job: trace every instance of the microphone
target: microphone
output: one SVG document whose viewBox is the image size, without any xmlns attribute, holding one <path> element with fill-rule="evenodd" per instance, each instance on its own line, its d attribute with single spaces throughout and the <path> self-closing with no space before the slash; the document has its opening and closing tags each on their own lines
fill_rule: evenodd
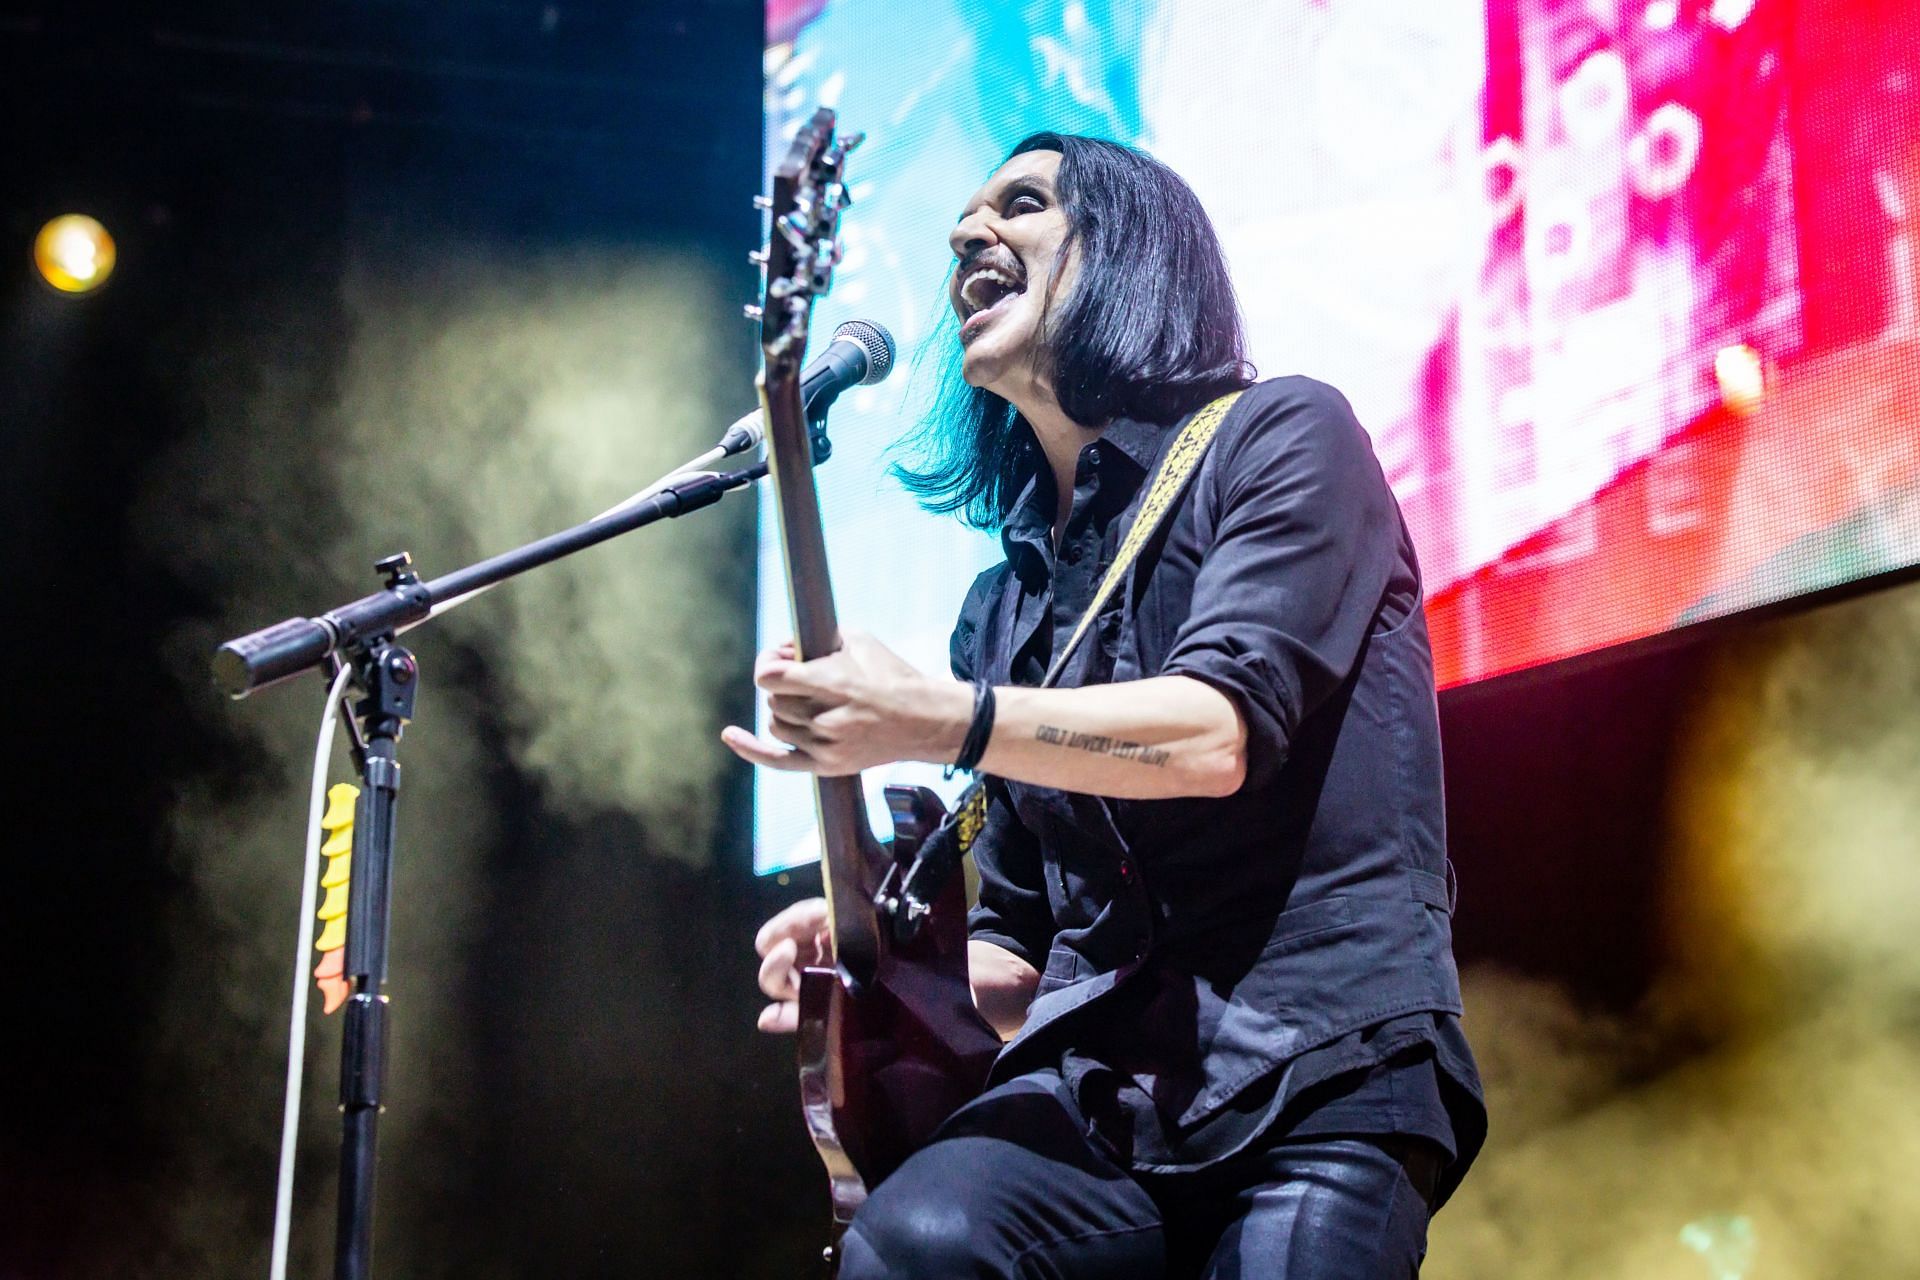
<svg viewBox="0 0 1920 1280">
<path fill-rule="evenodd" d="M 895 349 L 892 337 L 882 325 L 864 320 L 851 320 L 839 325 L 826 349 L 804 369 L 801 380 L 802 400 L 809 418 L 820 417 L 843 390 L 856 385 L 872 385 L 885 379 L 892 370 Z M 719 446 L 728 457 L 747 451 L 761 444 L 765 427 L 757 407 L 730 426 L 720 439 Z"/>
</svg>

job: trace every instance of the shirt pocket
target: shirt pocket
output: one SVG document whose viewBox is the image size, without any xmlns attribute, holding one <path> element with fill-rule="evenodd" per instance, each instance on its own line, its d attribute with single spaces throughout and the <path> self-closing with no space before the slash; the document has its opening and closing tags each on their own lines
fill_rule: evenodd
<svg viewBox="0 0 1920 1280">
<path fill-rule="evenodd" d="M 1094 967 L 1070 947 L 1056 943 L 1049 950 L 1047 962 L 1035 991 L 1035 999 L 1054 991 L 1070 986 L 1095 972 Z"/>
</svg>

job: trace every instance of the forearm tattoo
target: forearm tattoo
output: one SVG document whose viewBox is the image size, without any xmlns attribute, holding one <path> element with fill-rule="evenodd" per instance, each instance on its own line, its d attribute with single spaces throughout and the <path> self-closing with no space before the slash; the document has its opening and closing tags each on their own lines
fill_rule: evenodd
<svg viewBox="0 0 1920 1280">
<path fill-rule="evenodd" d="M 1162 766 L 1169 762 L 1170 753 L 1165 750 L 1146 746 L 1139 742 L 1122 740 L 1106 736 L 1078 732 L 1043 724 L 1037 727 L 1035 737 L 1040 742 L 1072 748 L 1155 766 Z"/>
</svg>

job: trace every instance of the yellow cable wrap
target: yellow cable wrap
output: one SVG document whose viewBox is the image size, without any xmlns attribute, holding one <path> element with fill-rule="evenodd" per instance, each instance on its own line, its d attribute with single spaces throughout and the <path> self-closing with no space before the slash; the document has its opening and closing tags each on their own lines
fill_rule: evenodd
<svg viewBox="0 0 1920 1280">
<path fill-rule="evenodd" d="M 345 1000 L 351 989 L 343 974 L 354 819 L 359 789 L 351 784 L 339 782 L 328 790 L 328 807 L 319 825 L 328 834 L 320 850 L 327 859 L 321 882 L 327 894 L 316 914 L 324 928 L 313 946 L 323 954 L 313 976 L 322 994 L 324 1015 L 334 1012 Z"/>
</svg>

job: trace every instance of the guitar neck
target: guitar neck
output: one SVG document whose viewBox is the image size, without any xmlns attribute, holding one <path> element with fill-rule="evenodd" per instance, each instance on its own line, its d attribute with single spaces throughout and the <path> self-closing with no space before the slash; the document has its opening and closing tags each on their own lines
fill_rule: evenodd
<svg viewBox="0 0 1920 1280">
<path fill-rule="evenodd" d="M 766 455 L 775 496 L 792 609 L 796 649 L 804 661 L 837 651 L 840 641 L 817 493 L 813 479 L 811 446 L 796 378 L 783 377 L 773 389 L 761 378 L 761 394 L 767 431 Z M 822 847 L 822 876 L 837 961 L 857 983 L 872 975 L 881 947 L 873 901 L 884 871 L 884 856 L 867 820 L 860 775 L 814 778 Z"/>
</svg>

